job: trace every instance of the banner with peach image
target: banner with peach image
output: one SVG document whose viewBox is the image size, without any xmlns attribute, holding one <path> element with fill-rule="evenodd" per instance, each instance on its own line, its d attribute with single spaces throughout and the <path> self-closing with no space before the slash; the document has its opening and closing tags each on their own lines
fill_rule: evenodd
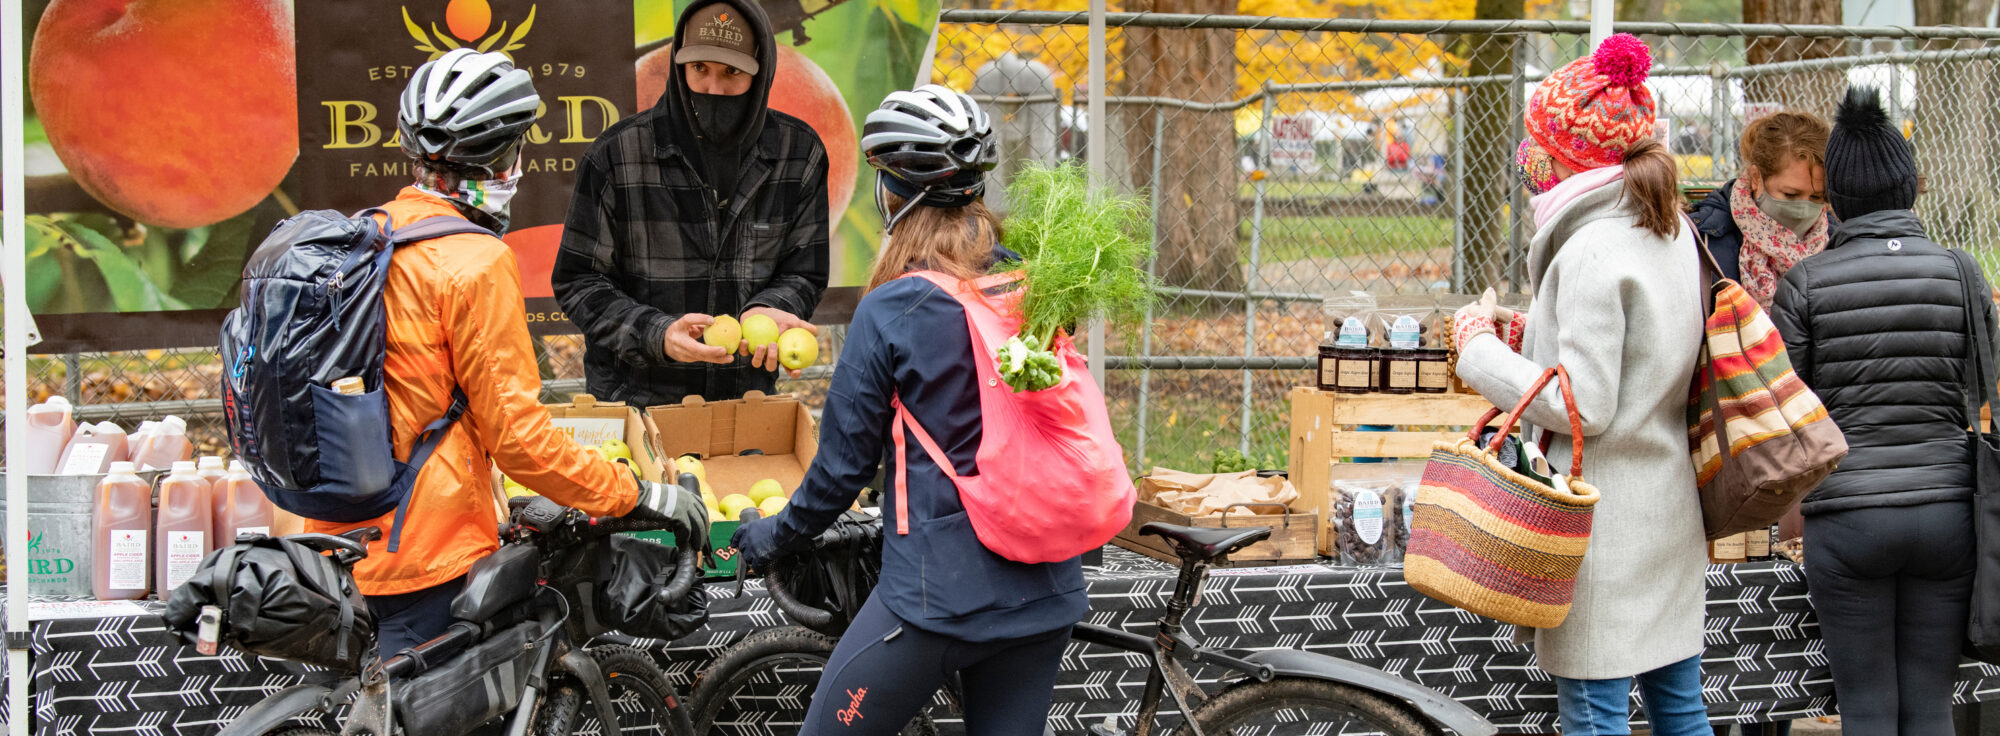
<svg viewBox="0 0 2000 736">
<path fill-rule="evenodd" d="M 520 265 L 530 327 L 538 334 L 573 332 L 554 303 L 548 280 L 572 190 L 576 162 L 611 123 L 650 108 L 663 89 L 677 8 L 671 0 L 352 0 L 334 3 L 272 0 L 24 0 L 22 23 L 30 38 L 26 148 L 27 296 L 50 352 L 213 346 L 222 315 L 236 304 L 241 265 L 278 220 L 305 209 L 357 210 L 385 202 L 412 179 L 394 129 L 397 94 L 418 65 L 456 47 L 502 52 L 533 74 L 546 106 L 530 140 L 508 241 Z M 833 285 L 820 321 L 841 321 L 874 253 L 881 228 L 857 145 L 860 120 L 885 94 L 915 82 L 937 19 L 938 0 L 759 0 L 778 28 L 779 60 L 772 106 L 804 119 L 820 133 L 832 157 Z"/>
</svg>

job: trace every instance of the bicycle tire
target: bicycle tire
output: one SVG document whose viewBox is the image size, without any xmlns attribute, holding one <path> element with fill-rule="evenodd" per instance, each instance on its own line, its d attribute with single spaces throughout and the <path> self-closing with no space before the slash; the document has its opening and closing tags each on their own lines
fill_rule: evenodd
<svg viewBox="0 0 2000 736">
<path fill-rule="evenodd" d="M 667 677 L 650 655 L 638 649 L 622 646 L 603 646 L 588 650 L 605 677 L 616 710 L 620 713 L 620 729 L 626 733 L 645 733 L 640 728 L 649 723 L 657 726 L 657 731 L 668 736 L 693 736 L 687 701 L 679 698 Z M 537 711 L 533 732 L 539 736 L 571 736 L 592 723 L 595 711 L 584 688 L 578 683 L 571 681 L 557 684 Z M 650 718 L 636 709 L 619 708 L 617 704 L 630 698 L 638 709 L 651 710 Z M 634 722 L 626 723 L 626 715 L 633 716 Z"/>
<path fill-rule="evenodd" d="M 1194 719 L 1206 736 L 1288 736 L 1292 734 L 1382 734 L 1386 736 L 1443 736 L 1443 731 L 1399 701 L 1348 685 L 1329 681 L 1287 677 L 1264 682 L 1249 681 L 1230 687 L 1195 710 Z M 1176 733 L 1180 736 L 1191 736 L 1192 730 L 1183 725 Z"/>
<path fill-rule="evenodd" d="M 736 715 L 731 699 L 758 678 L 777 679 L 775 673 L 787 668 L 822 670 L 838 643 L 836 639 L 800 626 L 786 626 L 755 632 L 729 647 L 697 673 L 690 699 L 695 734 L 726 736 L 728 730 L 716 727 L 718 717 Z M 937 736 L 938 729 L 928 713 L 920 713 L 902 730 L 902 736 Z M 801 713 L 810 705 L 808 701 L 788 704 Z M 810 697 L 813 689 L 807 688 L 789 697 Z M 817 685 L 817 674 L 812 676 L 813 686 Z"/>
</svg>

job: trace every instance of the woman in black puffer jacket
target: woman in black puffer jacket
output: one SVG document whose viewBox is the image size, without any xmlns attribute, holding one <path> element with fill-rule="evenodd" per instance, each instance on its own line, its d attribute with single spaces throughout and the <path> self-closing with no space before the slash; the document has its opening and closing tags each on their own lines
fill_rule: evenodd
<svg viewBox="0 0 2000 736">
<path fill-rule="evenodd" d="M 1976 309 L 1980 325 L 1993 324 L 1994 304 L 1987 298 L 1968 305 L 1956 260 L 1950 252 L 1929 240 L 1912 208 L 1919 187 L 1911 147 L 1890 124 L 1873 89 L 1851 89 L 1840 107 L 1826 154 L 1826 196 L 1839 221 L 1826 252 L 1807 258 L 1789 272 L 1777 292 L 1773 314 L 1797 373 L 1820 397 L 1851 448 L 1840 468 L 1806 497 L 1803 507 L 1813 558 L 1806 569 L 1812 602 L 1817 610 L 1846 733 L 1912 736 L 1951 735 L 1951 694 L 1967 617 L 1975 541 L 1969 505 L 1973 490 L 1964 371 L 1969 357 L 1965 309 Z M 1974 294 L 1991 293 L 1983 277 L 1974 271 Z"/>
</svg>

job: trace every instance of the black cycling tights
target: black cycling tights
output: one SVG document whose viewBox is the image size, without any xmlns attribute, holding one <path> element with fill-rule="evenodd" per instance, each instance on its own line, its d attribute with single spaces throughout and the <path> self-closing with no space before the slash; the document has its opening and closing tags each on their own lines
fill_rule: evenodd
<svg viewBox="0 0 2000 736">
<path fill-rule="evenodd" d="M 801 736 L 864 736 L 897 734 L 937 692 L 951 673 L 958 673 L 963 686 L 964 720 L 968 736 L 1042 736 L 1059 664 L 1071 630 L 1067 628 L 1034 637 L 983 643 L 967 642 L 928 633 L 908 625 L 872 596 L 837 645 L 818 686 Z"/>
</svg>

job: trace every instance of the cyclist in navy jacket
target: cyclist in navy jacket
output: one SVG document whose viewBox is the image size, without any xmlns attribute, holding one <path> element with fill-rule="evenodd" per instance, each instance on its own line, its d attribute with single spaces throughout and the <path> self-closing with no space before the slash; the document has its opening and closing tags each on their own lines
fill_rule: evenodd
<svg viewBox="0 0 2000 736">
<path fill-rule="evenodd" d="M 1079 559 L 1037 565 L 1012 562 L 985 549 L 972 530 L 955 485 L 913 440 L 894 458 L 892 399 L 897 397 L 935 438 L 960 475 L 973 475 L 982 433 L 975 365 L 965 312 L 955 298 L 924 278 L 898 278 L 913 270 L 936 270 L 968 280 L 985 274 L 994 262 L 1015 257 L 998 246 L 998 220 L 982 203 L 984 171 L 992 169 L 998 150 L 986 116 L 967 95 L 928 85 L 913 92 L 896 92 L 867 118 L 862 146 L 878 172 L 877 202 L 888 222 L 885 244 L 850 327 L 824 410 L 818 455 L 787 507 L 775 516 L 742 526 L 732 540 L 742 563 L 758 569 L 777 552 L 808 543 L 848 508 L 881 467 L 907 464 L 909 535 L 898 535 L 893 496 L 882 503 L 885 535 L 881 581 L 838 645 L 824 672 L 801 734 L 897 734 L 950 676 L 961 678 L 968 731 L 977 734 L 1042 735 L 1058 665 L 1072 627 L 1089 609 Z"/>
</svg>

